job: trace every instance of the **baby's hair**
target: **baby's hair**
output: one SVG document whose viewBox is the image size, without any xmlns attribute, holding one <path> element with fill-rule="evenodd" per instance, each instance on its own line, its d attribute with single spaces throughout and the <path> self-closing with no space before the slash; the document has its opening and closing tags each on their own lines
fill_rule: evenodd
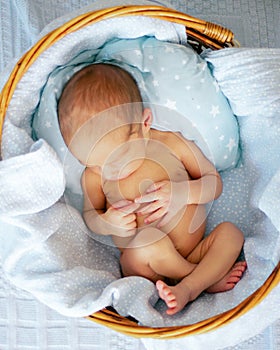
<svg viewBox="0 0 280 350">
<path fill-rule="evenodd" d="M 114 118 L 119 118 L 124 124 L 131 125 L 134 123 L 140 123 L 143 110 L 142 103 L 142 99 L 137 84 L 129 73 L 117 66 L 109 64 L 92 64 L 82 69 L 71 78 L 64 88 L 58 104 L 58 115 L 61 132 L 64 139 L 67 145 L 81 126 L 93 117 L 98 114 L 113 107 L 124 105 L 124 108 L 116 108 Z"/>
</svg>

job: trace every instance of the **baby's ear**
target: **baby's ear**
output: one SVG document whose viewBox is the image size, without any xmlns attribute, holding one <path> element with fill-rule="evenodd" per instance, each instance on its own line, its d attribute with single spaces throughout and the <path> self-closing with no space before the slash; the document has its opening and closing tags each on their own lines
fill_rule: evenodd
<svg viewBox="0 0 280 350">
<path fill-rule="evenodd" d="M 152 124 L 153 118 L 152 112 L 150 108 L 144 108 L 143 113 L 143 115 L 142 119 L 143 121 L 143 125 L 144 131 L 147 127 L 148 129 L 149 130 Z"/>
</svg>

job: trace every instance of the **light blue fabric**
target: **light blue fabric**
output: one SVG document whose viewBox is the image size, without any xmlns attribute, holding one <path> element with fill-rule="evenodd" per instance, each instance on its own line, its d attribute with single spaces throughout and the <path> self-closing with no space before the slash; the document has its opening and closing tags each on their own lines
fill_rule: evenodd
<svg viewBox="0 0 280 350">
<path fill-rule="evenodd" d="M 143 349 L 136 339 L 125 336 L 88 320 L 64 317 L 51 310 L 22 289 L 27 284 L 23 280 L 18 289 L 6 281 L 2 270 L 0 280 L 1 297 L 0 301 L 1 319 L 0 343 L 2 349 L 28 348 L 29 349 L 49 348 L 55 345 L 58 349 L 71 348 L 92 348 L 116 350 Z M 229 350 L 237 349 L 242 350 L 278 349 L 280 342 L 280 323 L 275 323 L 273 327 L 265 328 L 279 318 L 280 288 L 280 283 L 264 300 L 249 312 L 226 325 L 210 332 L 165 341 L 153 339 L 144 339 L 146 348 L 150 350 L 187 349 L 218 349 L 230 346 Z M 225 0 L 206 2 L 202 0 L 190 1 L 172 0 L 172 5 L 183 11 L 192 15 L 221 23 L 232 29 L 242 46 L 255 47 L 280 47 L 280 2 L 273 0 L 253 0 L 233 1 Z M 36 41 L 36 36 L 45 24 L 55 18 L 85 5 L 92 4 L 94 0 L 81 0 L 65 1 L 12 0 L 1 1 L 0 12 L 0 67 L 6 66 L 15 55 L 21 55 L 30 43 Z M 7 227 L 1 222 L 1 231 L 4 237 L 11 234 L 11 227 Z M 236 176 L 236 183 L 240 182 L 239 195 L 240 199 L 240 189 L 246 191 L 246 185 L 242 185 L 243 178 Z M 224 183 L 233 182 L 230 175 Z M 0 80 L 5 81 L 5 75 L 1 72 Z M 93 3 L 102 5 L 105 1 L 100 0 Z M 111 5 L 112 0 L 106 0 L 106 5 Z M 246 342 L 233 346 L 248 338 Z M 274 191 L 276 196 L 279 191 Z M 269 61 L 270 55 L 266 55 Z M 76 15 L 80 14 L 75 10 Z M 247 216 L 251 216 L 250 211 Z"/>
<path fill-rule="evenodd" d="M 251 115 L 265 117 L 278 117 L 274 112 L 280 109 L 280 82 L 279 53 L 280 49 L 269 49 L 232 48 L 219 51 L 208 52 L 203 56 L 213 69 L 213 74 L 219 82 L 220 87 L 229 100 L 232 109 L 235 114 L 239 116 L 249 116 Z"/>
<path fill-rule="evenodd" d="M 157 294 L 152 283 L 142 278 L 132 277 L 119 280 L 120 276 L 117 251 L 90 238 L 80 214 L 65 203 L 63 198 L 49 208 L 38 213 L 14 216 L 7 222 L 1 221 L 1 227 L 5 233 L 0 246 L 2 250 L 3 269 L 10 280 L 16 285 L 27 290 L 44 303 L 62 313 L 73 316 L 87 314 L 107 305 L 112 305 L 123 315 L 132 315 L 146 325 L 163 326 L 193 323 L 215 315 L 233 307 L 263 284 L 277 262 L 274 258 L 279 245 L 279 233 L 264 213 L 259 210 L 259 200 L 279 164 L 279 140 L 276 136 L 274 128 L 279 128 L 275 121 L 279 120 L 279 109 L 272 111 L 276 118 L 266 118 L 266 108 L 260 110 L 259 119 L 251 115 L 247 117 L 238 117 L 240 125 L 243 153 L 242 166 L 223 172 L 224 188 L 223 195 L 214 203 L 208 223 L 208 231 L 221 221 L 230 220 L 236 223 L 244 232 L 246 238 L 245 253 L 249 269 L 233 291 L 214 295 L 203 295 L 174 317 L 166 316 L 164 303 L 157 300 Z M 40 92 L 48 74 L 59 65 L 64 65 L 66 56 L 70 59 L 71 54 L 90 42 L 90 36 L 84 37 L 85 31 L 81 30 L 75 34 L 60 40 L 60 45 L 54 45 L 39 56 L 20 81 L 9 105 L 3 132 L 3 147 L 6 159 L 20 155 L 27 156 L 30 151 L 30 120 Z M 267 318 L 276 317 L 274 307 L 260 313 Z M 17 172 L 16 165 L 12 170 L 19 183 L 23 175 Z M 237 320 L 246 335 L 246 330 L 242 328 L 244 322 L 243 317 Z M 276 90 L 279 86 L 274 84 L 269 87 Z M 31 203 L 33 198 L 27 193 L 27 197 Z M 242 61 L 235 62 L 242 67 Z M 14 207 L 20 204 L 14 200 Z M 25 239 L 30 233 L 32 239 Z M 23 144 L 21 136 L 25 135 Z M 48 168 L 45 175 L 49 177 Z M 71 47 L 67 48 L 66 41 Z M 94 27 L 94 34 L 98 30 Z M 258 157 L 261 150 L 262 157 Z M 206 345 L 208 333 L 205 337 Z M 61 51 L 65 56 L 61 57 Z M 35 236 L 37 241 L 33 242 Z"/>
<path fill-rule="evenodd" d="M 279 232 L 280 230 L 280 215 L 279 217 L 280 209 L 279 191 L 280 187 L 280 168 L 278 171 L 271 180 L 267 186 L 260 200 L 260 209 L 264 211 L 268 217 L 270 217 L 271 220 Z"/>
<path fill-rule="evenodd" d="M 73 193 L 81 193 L 80 184 L 80 176 L 84 168 L 70 155 L 66 156 L 67 148 L 60 133 L 57 118 L 57 103 L 66 82 L 72 77 L 75 72 L 92 63 L 104 62 L 120 66 L 133 75 L 138 84 L 144 103 L 152 108 L 154 116 L 153 128 L 164 130 L 179 131 L 188 139 L 194 140 L 208 157 L 213 161 L 218 170 L 224 170 L 236 166 L 239 156 L 239 132 L 237 122 L 226 99 L 220 90 L 216 81 L 211 75 L 206 63 L 191 48 L 181 45 L 160 41 L 152 37 L 142 37 L 134 40 L 111 40 L 99 49 L 83 51 L 71 60 L 64 67 L 59 66 L 51 73 L 42 93 L 41 100 L 33 121 L 33 127 L 37 138 L 44 138 L 56 151 L 64 162 L 67 173 L 67 186 Z"/>
<path fill-rule="evenodd" d="M 242 175 L 238 174 L 233 184 L 232 191 L 236 188 L 239 192 L 239 199 L 238 204 L 230 200 L 230 204 L 233 208 L 239 206 L 242 195 L 250 202 L 250 206 L 257 208 L 264 212 L 274 227 L 263 229 L 268 235 L 264 234 L 258 239 L 264 243 L 254 247 L 259 256 L 269 256 L 276 265 L 280 258 L 280 239 L 279 235 L 280 225 L 279 217 L 280 207 L 279 191 L 280 171 L 280 65 L 280 49 L 239 49 L 233 48 L 214 52 L 207 51 L 204 56 L 211 66 L 213 73 L 237 116 L 241 132 L 242 162 L 246 170 Z M 246 193 L 245 185 L 249 178 L 254 184 L 252 190 Z M 235 222 L 242 220 L 240 211 L 236 216 Z M 254 232 L 254 224 L 250 225 L 246 229 Z M 270 245 L 274 237 L 278 237 L 274 246 Z M 258 226 L 262 217 L 258 212 L 259 219 L 255 220 Z M 227 193 L 227 201 L 232 197 Z M 248 239 L 246 244 L 252 244 Z"/>
</svg>

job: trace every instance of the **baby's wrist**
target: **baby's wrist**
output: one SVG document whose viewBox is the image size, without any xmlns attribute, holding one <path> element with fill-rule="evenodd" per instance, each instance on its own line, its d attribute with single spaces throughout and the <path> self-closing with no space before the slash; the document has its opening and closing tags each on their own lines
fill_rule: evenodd
<svg viewBox="0 0 280 350">
<path fill-rule="evenodd" d="M 97 234 L 106 235 L 110 235 L 109 229 L 108 231 L 105 217 L 103 217 L 104 213 L 96 213 L 98 212 L 93 213 L 92 211 L 85 214 L 84 213 L 84 218 L 87 225 L 90 230 Z"/>
<path fill-rule="evenodd" d="M 187 205 L 192 203 L 190 203 L 189 185 L 189 181 L 183 181 L 178 183 L 178 197 L 182 208 Z"/>
<path fill-rule="evenodd" d="M 111 235 L 112 233 L 112 226 L 113 226 L 108 219 L 108 214 L 107 216 L 105 211 L 104 213 L 98 215 L 98 226 L 101 234 L 106 235 Z"/>
</svg>

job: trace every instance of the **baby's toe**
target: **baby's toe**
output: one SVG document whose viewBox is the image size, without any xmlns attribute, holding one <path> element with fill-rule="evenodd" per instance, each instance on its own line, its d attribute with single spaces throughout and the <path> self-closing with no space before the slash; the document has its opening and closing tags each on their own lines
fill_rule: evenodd
<svg viewBox="0 0 280 350">
<path fill-rule="evenodd" d="M 176 299 L 172 299 L 174 300 L 166 301 L 166 306 L 167 304 L 168 308 L 175 308 L 177 305 L 177 303 Z"/>
</svg>

